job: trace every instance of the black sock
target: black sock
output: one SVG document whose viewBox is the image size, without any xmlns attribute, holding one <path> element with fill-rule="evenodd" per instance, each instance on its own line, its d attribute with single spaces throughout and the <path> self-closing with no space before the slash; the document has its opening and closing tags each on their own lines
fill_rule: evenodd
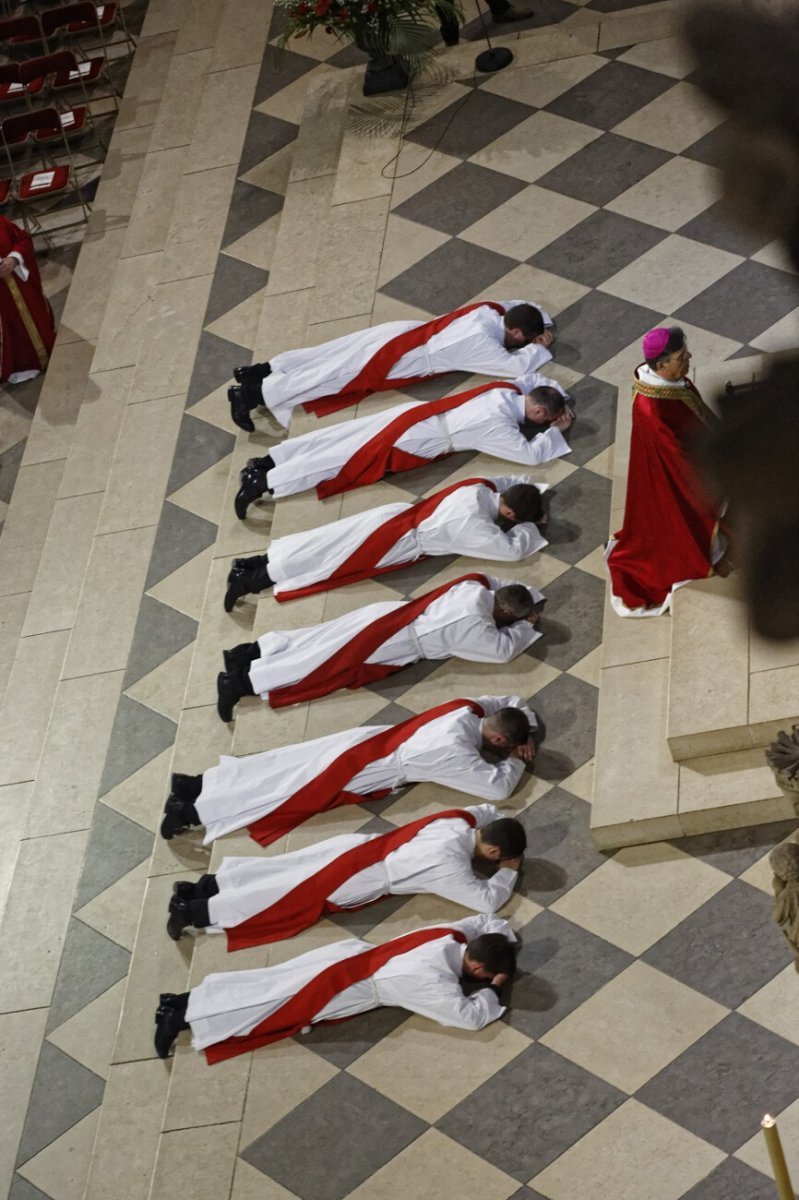
<svg viewBox="0 0 799 1200">
<path fill-rule="evenodd" d="M 207 899 L 219 893 L 219 887 L 218 887 L 215 874 L 204 874 L 195 885 L 195 898 L 202 898 Z"/>
<path fill-rule="evenodd" d="M 240 670 L 235 673 L 236 679 L 236 684 L 241 696 L 254 696 L 255 692 L 250 680 L 247 670 Z"/>
<path fill-rule="evenodd" d="M 202 775 L 189 775 L 178 773 L 173 773 L 171 780 L 171 789 L 173 793 L 177 798 L 191 802 L 195 800 L 199 797 L 202 786 Z"/>
<path fill-rule="evenodd" d="M 183 817 L 187 824 L 196 825 L 203 825 L 195 806 L 191 801 L 183 801 L 182 810 Z"/>
<path fill-rule="evenodd" d="M 208 900 L 204 898 L 198 898 L 190 901 L 189 906 L 191 917 L 191 924 L 196 928 L 205 928 L 211 924 L 208 906 Z"/>
</svg>

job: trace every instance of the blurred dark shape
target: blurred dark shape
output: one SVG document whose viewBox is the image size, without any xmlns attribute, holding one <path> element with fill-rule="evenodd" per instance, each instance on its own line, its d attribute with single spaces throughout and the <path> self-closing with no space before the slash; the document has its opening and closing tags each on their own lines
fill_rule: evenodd
<svg viewBox="0 0 799 1200">
<path fill-rule="evenodd" d="M 783 242 L 795 267 L 799 270 L 799 11 L 794 4 L 780 12 L 711 1 L 688 12 L 684 25 L 686 41 L 698 64 L 692 81 L 728 113 L 719 165 L 723 181 L 725 206 L 731 218 L 744 227 Z M 729 499 L 734 538 L 731 557 L 741 566 L 751 619 L 758 633 L 775 640 L 799 637 L 799 354 L 776 359 L 765 378 L 750 385 L 729 388 L 718 404 L 722 421 L 708 435 L 703 455 L 706 474 L 717 495 Z"/>
</svg>

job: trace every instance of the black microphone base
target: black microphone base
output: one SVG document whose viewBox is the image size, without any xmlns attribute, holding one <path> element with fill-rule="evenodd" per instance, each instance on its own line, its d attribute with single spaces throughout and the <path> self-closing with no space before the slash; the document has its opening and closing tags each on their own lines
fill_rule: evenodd
<svg viewBox="0 0 799 1200">
<path fill-rule="evenodd" d="M 477 55 L 475 63 L 477 69 L 485 73 L 496 72 L 510 65 L 514 57 L 511 51 L 505 47 L 492 47 Z"/>
</svg>

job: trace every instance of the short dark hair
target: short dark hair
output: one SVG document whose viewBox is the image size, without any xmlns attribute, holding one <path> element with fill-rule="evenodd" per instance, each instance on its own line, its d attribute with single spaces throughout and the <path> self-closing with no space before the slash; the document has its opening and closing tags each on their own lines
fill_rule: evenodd
<svg viewBox="0 0 799 1200">
<path fill-rule="evenodd" d="M 522 746 L 528 742 L 530 735 L 530 724 L 527 716 L 521 709 L 513 707 L 505 707 L 492 714 L 488 719 L 494 732 L 501 734 L 510 746 Z"/>
<path fill-rule="evenodd" d="M 512 942 L 503 934 L 497 933 L 483 933 L 467 943 L 466 952 L 471 959 L 482 966 L 493 974 L 511 974 L 516 968 L 516 958 Z"/>
<path fill-rule="evenodd" d="M 481 840 L 489 845 L 498 848 L 502 859 L 510 859 L 517 858 L 524 854 L 527 846 L 527 839 L 525 830 L 520 821 L 514 818 L 499 818 L 489 823 L 480 829 Z"/>
<path fill-rule="evenodd" d="M 533 389 L 529 394 L 530 399 L 544 407 L 550 419 L 559 415 L 563 412 L 566 403 L 564 395 L 556 388 L 548 385 L 542 385 Z"/>
<path fill-rule="evenodd" d="M 541 492 L 535 484 L 513 484 L 502 493 L 501 500 L 509 507 L 513 514 L 515 522 L 538 522 L 544 514 Z"/>
<path fill-rule="evenodd" d="M 657 366 L 665 360 L 669 358 L 672 353 L 683 348 L 685 344 L 685 335 L 682 328 L 675 326 L 669 328 L 669 338 L 661 353 L 654 358 L 648 358 L 645 360 L 648 366 L 653 369 L 657 369 Z"/>
<path fill-rule="evenodd" d="M 522 303 L 511 307 L 504 315 L 504 325 L 506 330 L 519 329 L 529 340 L 541 335 L 544 331 L 545 326 L 541 311 L 532 304 Z"/>
<path fill-rule="evenodd" d="M 511 584 L 500 587 L 495 594 L 495 600 L 503 611 L 515 620 L 522 620 L 527 618 L 535 611 L 536 603 L 532 594 L 527 587 L 521 584 Z"/>
</svg>

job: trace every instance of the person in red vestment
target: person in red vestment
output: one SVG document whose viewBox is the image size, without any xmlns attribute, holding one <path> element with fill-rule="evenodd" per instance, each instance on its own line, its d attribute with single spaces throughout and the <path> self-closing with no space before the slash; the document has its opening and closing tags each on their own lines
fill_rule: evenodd
<svg viewBox="0 0 799 1200">
<path fill-rule="evenodd" d="M 611 580 L 611 604 L 620 616 L 655 616 L 669 610 L 673 590 L 681 584 L 717 573 L 726 575 L 731 567 L 725 554 L 726 540 L 719 530 L 719 509 L 706 494 L 691 457 L 693 442 L 715 418 L 686 374 L 691 358 L 682 329 L 676 327 L 652 329 L 643 339 L 644 362 L 634 373 L 632 427 L 624 524 L 609 542 L 607 559 Z"/>
<path fill-rule="evenodd" d="M 30 235 L 5 217 L 0 215 L 0 380 L 16 383 L 32 379 L 46 367 L 56 334 L 52 310 L 43 290 Z"/>
</svg>

